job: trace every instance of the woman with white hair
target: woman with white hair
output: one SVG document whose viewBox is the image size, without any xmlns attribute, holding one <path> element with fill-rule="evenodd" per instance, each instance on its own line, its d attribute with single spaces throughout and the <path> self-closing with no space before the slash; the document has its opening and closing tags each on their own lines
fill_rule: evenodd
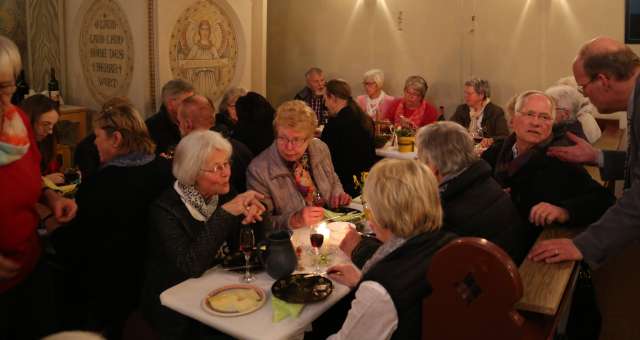
<svg viewBox="0 0 640 340">
<path fill-rule="evenodd" d="M 382 70 L 378 69 L 372 69 L 364 73 L 363 78 L 363 83 L 365 94 L 358 96 L 356 100 L 361 109 L 371 117 L 375 122 L 383 118 L 387 113 L 391 106 L 391 105 L 395 98 L 385 93 L 383 89 L 384 81 L 384 74 Z"/>
<path fill-rule="evenodd" d="M 556 114 L 554 132 L 561 133 L 568 131 L 573 133 L 591 143 L 596 142 L 602 134 L 601 130 L 592 114 L 589 110 L 589 106 L 592 106 L 584 96 L 575 88 L 567 85 L 556 85 L 545 90 L 545 93 L 555 100 L 556 108 Z"/>
<path fill-rule="evenodd" d="M 439 114 L 435 107 L 425 99 L 428 89 L 428 85 L 425 79 L 417 75 L 406 78 L 403 97 L 396 99 L 392 104 L 384 119 L 391 121 L 394 125 L 400 125 L 412 128 L 417 128 L 435 122 L 438 118 Z"/>
<path fill-rule="evenodd" d="M 468 129 L 474 138 L 482 138 L 481 142 L 486 148 L 492 143 L 495 138 L 502 138 L 507 136 L 509 132 L 503 109 L 491 101 L 491 89 L 488 81 L 483 79 L 474 78 L 467 80 L 464 84 L 464 104 L 459 105 L 450 120 L 458 123 Z"/>
<path fill-rule="evenodd" d="M 228 138 L 228 137 L 232 136 L 236 125 L 238 121 L 238 117 L 236 107 L 236 103 L 239 98 L 247 94 L 247 92 L 244 88 L 238 87 L 232 87 L 225 92 L 219 105 L 219 111 L 215 117 L 215 125 L 213 129 Z"/>
<path fill-rule="evenodd" d="M 234 238 L 242 225 L 262 221 L 261 215 L 266 208 L 258 201 L 265 197 L 251 190 L 241 194 L 230 191 L 230 158 L 232 150 L 231 144 L 217 132 L 203 130 L 190 133 L 179 142 L 173 161 L 173 173 L 177 180 L 172 187 L 166 191 L 151 205 L 150 212 L 149 252 L 146 279 L 143 291 L 142 308 L 145 317 L 163 338 L 180 339 L 194 338 L 194 321 L 161 305 L 159 296 L 161 292 L 189 278 L 198 277 L 221 260 L 221 249 L 225 242 Z"/>
<path fill-rule="evenodd" d="M 367 202 L 366 210 L 370 225 L 382 244 L 360 271 L 352 264 L 342 264 L 327 268 L 331 279 L 355 289 L 355 298 L 351 303 L 351 308 L 340 330 L 328 339 L 420 339 L 422 324 L 422 300 L 430 294 L 431 290 L 425 275 L 432 255 L 456 236 L 441 229 L 443 216 L 439 198 L 437 179 L 424 164 L 411 160 L 398 160 L 386 159 L 374 165 L 368 177 L 363 195 Z"/>
</svg>

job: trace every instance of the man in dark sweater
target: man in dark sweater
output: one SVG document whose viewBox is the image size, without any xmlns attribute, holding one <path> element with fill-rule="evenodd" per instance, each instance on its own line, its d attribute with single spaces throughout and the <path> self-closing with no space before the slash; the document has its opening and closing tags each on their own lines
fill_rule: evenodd
<svg viewBox="0 0 640 340">
<path fill-rule="evenodd" d="M 150 135 L 156 145 L 156 154 L 171 153 L 182 137 L 178 128 L 177 114 L 178 108 L 184 99 L 194 94 L 194 87 L 189 83 L 180 79 L 175 79 L 166 83 L 162 89 L 162 105 L 157 113 L 146 120 L 146 124 Z"/>
<path fill-rule="evenodd" d="M 206 97 L 199 95 L 195 95 L 184 99 L 178 110 L 178 116 L 179 128 L 182 136 L 187 136 L 190 132 L 203 129 L 208 130 L 212 130 L 215 124 L 215 111 L 214 104 Z M 239 141 L 229 137 L 228 140 L 231 144 L 233 150 L 231 156 L 231 183 L 234 189 L 239 192 L 246 192 L 246 170 L 254 155 L 251 152 L 246 145 Z"/>
<path fill-rule="evenodd" d="M 315 67 L 311 67 L 305 74 L 306 83 L 307 85 L 295 95 L 294 99 L 306 102 L 316 114 L 319 124 L 322 125 L 326 122 L 327 116 L 327 108 L 325 105 L 324 92 L 325 94 L 325 78 L 322 69 Z"/>
</svg>

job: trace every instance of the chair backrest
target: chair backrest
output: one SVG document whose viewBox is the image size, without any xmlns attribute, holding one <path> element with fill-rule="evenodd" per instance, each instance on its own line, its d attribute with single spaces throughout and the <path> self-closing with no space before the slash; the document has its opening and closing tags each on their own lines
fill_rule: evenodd
<svg viewBox="0 0 640 340">
<path fill-rule="evenodd" d="M 525 319 L 514 309 L 514 304 L 521 298 L 523 290 L 517 266 L 503 250 L 494 244 L 482 238 L 464 237 L 455 240 L 438 251 L 433 257 L 427 273 L 427 278 L 432 287 L 432 294 L 423 301 L 423 339 L 521 339 L 523 336 Z"/>
</svg>

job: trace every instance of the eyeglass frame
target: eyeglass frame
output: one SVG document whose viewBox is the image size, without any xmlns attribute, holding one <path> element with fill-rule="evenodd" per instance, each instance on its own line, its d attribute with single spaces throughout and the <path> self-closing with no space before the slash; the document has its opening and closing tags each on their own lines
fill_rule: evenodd
<svg viewBox="0 0 640 340">
<path fill-rule="evenodd" d="M 547 123 L 551 123 L 554 121 L 554 117 L 550 114 L 545 112 L 538 112 L 530 110 L 525 112 L 521 111 L 517 111 L 518 115 L 531 119 L 535 117 L 537 119 L 542 121 L 543 122 Z M 541 116 L 543 114 L 546 116 Z"/>
<path fill-rule="evenodd" d="M 204 172 L 209 172 L 213 174 L 217 174 L 221 172 L 226 169 L 230 169 L 232 165 L 232 160 L 230 159 L 222 163 L 218 163 L 214 165 L 212 169 L 207 169 L 203 168 L 199 169 Z"/>
<path fill-rule="evenodd" d="M 577 84 L 576 87 L 577 91 L 584 96 L 585 96 L 585 92 L 588 85 L 599 79 L 597 74 L 596 76 L 590 79 L 587 83 L 583 84 Z"/>
<path fill-rule="evenodd" d="M 310 137 L 304 138 L 298 138 L 296 137 L 292 139 L 282 136 L 278 136 L 275 138 L 276 142 L 281 144 L 281 145 L 285 146 L 289 145 L 289 144 L 295 148 L 302 146 L 302 145 L 310 140 Z"/>
</svg>

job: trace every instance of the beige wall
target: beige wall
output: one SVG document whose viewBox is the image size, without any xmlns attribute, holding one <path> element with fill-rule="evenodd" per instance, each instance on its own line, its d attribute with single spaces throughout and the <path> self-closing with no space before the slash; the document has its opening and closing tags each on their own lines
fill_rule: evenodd
<svg viewBox="0 0 640 340">
<path fill-rule="evenodd" d="M 310 65 L 317 65 L 325 70 L 327 78 L 340 77 L 349 81 L 355 94 L 362 94 L 361 74 L 372 67 L 382 68 L 386 73 L 385 88 L 389 94 L 401 95 L 404 78 L 412 74 L 420 74 L 426 78 L 430 87 L 427 98 L 437 105 L 444 105 L 448 116 L 462 100 L 462 82 L 472 75 L 489 79 L 493 88 L 493 100 L 501 105 L 519 90 L 545 88 L 559 78 L 571 74 L 571 63 L 579 46 L 585 41 L 596 35 L 609 35 L 622 40 L 624 28 L 624 1 L 578 0 L 422 0 L 326 0 L 320 1 L 276 0 L 268 2 L 268 28 L 267 93 L 274 106 L 291 97 L 304 85 L 303 73 Z M 634 45 L 634 50 L 640 53 L 640 46 Z"/>
</svg>

